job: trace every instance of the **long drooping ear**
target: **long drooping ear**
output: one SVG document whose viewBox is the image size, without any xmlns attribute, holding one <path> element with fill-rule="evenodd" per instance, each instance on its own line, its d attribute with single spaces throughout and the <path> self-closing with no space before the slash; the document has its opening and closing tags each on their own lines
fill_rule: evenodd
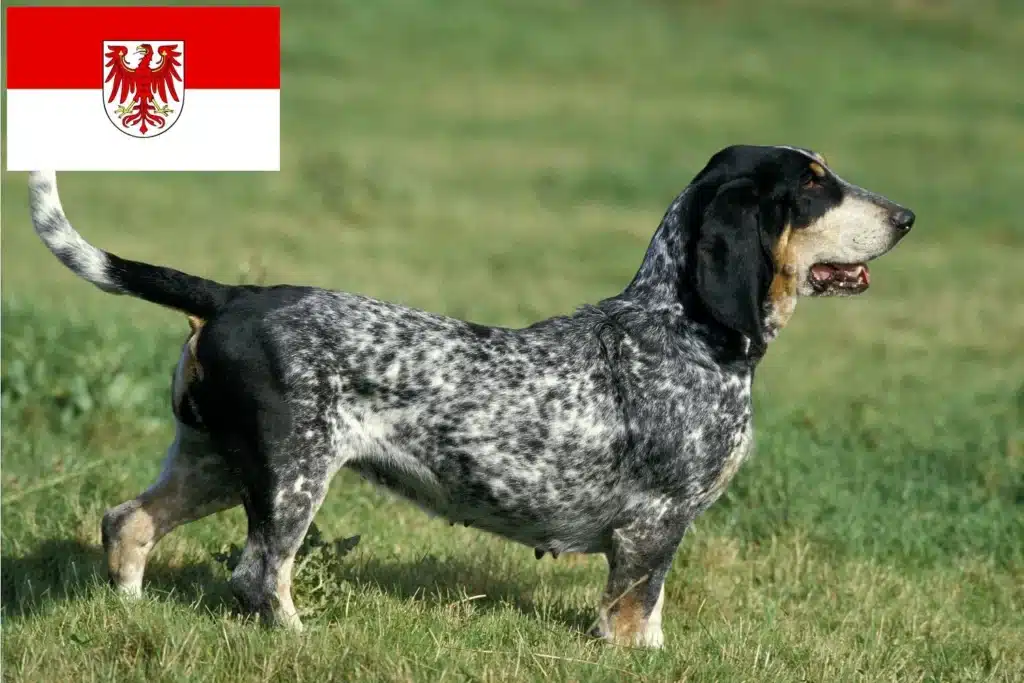
<svg viewBox="0 0 1024 683">
<path fill-rule="evenodd" d="M 770 253 L 764 244 L 758 195 L 754 182 L 739 178 L 722 185 L 704 212 L 701 221 L 695 254 L 695 273 L 697 293 L 704 305 L 717 322 L 748 337 L 756 348 L 762 348 L 764 344 L 762 329 L 762 303 L 767 295 L 772 273 Z"/>
</svg>

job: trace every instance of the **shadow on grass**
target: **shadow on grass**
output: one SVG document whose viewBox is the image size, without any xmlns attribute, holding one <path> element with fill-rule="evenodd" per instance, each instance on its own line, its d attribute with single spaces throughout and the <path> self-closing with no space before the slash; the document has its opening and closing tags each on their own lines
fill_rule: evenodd
<svg viewBox="0 0 1024 683">
<path fill-rule="evenodd" d="M 356 565 L 343 565 L 338 569 L 337 577 L 359 586 L 373 586 L 390 595 L 403 600 L 420 601 L 432 606 L 450 606 L 472 597 L 474 608 L 486 611 L 498 611 L 511 607 L 526 616 L 541 621 L 555 621 L 583 635 L 591 625 L 596 613 L 571 606 L 560 601 L 540 602 L 534 599 L 532 588 L 524 582 L 498 575 L 499 567 L 482 565 L 457 558 L 440 559 L 430 556 L 409 562 L 384 561 L 371 558 Z"/>
<path fill-rule="evenodd" d="M 360 588 L 374 587 L 401 600 L 420 601 L 432 606 L 449 606 L 473 596 L 474 609 L 496 611 L 511 608 L 540 621 L 555 621 L 583 635 L 591 624 L 594 614 L 559 602 L 537 602 L 529 584 L 497 575 L 498 568 L 455 558 L 424 557 L 418 560 L 406 562 L 370 558 L 359 563 L 333 562 L 329 572 L 335 581 L 348 581 Z M 3 555 L 0 582 L 0 608 L 4 618 L 25 618 L 57 608 L 64 603 L 87 599 L 97 591 L 108 590 L 103 548 L 78 540 L 47 540 L 25 556 Z M 214 560 L 172 567 L 156 557 L 147 566 L 143 591 L 148 596 L 172 600 L 195 609 L 215 613 L 236 612 L 236 603 L 226 580 Z"/>
<path fill-rule="evenodd" d="M 102 582 L 101 568 L 103 561 L 103 553 L 101 548 L 75 540 L 47 540 L 36 546 L 30 554 L 21 556 L 3 555 L 0 559 L 0 600 L 3 615 L 10 618 L 25 617 L 47 609 L 57 604 L 86 597 L 91 590 Z"/>
<path fill-rule="evenodd" d="M 35 547 L 29 554 L 16 556 L 5 554 L 0 559 L 0 609 L 5 618 L 22 618 L 48 611 L 64 603 L 88 598 L 98 590 L 108 590 L 104 554 L 102 547 L 77 540 L 48 540 Z M 221 611 L 235 604 L 224 578 L 215 573 L 213 565 L 200 563 L 181 566 L 169 566 L 156 558 L 147 565 L 144 593 L 174 600 L 180 603 L 210 611 Z"/>
</svg>

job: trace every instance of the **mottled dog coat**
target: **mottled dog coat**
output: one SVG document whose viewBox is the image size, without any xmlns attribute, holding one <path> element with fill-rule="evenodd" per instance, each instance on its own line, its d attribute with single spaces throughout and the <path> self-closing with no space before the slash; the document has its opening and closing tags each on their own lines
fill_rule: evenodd
<svg viewBox="0 0 1024 683">
<path fill-rule="evenodd" d="M 105 291 L 136 296 L 193 315 L 173 381 L 172 400 L 178 428 L 159 480 L 141 495 L 108 511 L 101 526 L 112 580 L 125 594 L 139 594 L 147 555 L 160 537 L 184 523 L 242 503 L 248 516 L 248 540 L 230 584 L 243 606 L 273 623 L 301 626 L 289 592 L 293 559 L 337 469 L 347 466 L 436 514 L 524 543 L 538 551 L 604 553 L 611 569 L 598 620 L 600 635 L 614 642 L 660 647 L 663 582 L 687 526 L 720 495 L 752 447 L 751 386 L 755 365 L 792 312 L 797 296 L 856 293 L 868 287 L 866 262 L 890 250 L 913 224 L 913 212 L 839 179 L 820 156 L 800 148 L 736 146 L 720 151 L 671 204 L 633 281 L 617 296 L 522 329 L 490 328 L 352 294 L 295 286 L 227 286 L 170 269 L 121 259 L 86 243 L 64 217 L 52 172 L 31 174 L 32 219 L 39 236 L 66 266 Z"/>
</svg>

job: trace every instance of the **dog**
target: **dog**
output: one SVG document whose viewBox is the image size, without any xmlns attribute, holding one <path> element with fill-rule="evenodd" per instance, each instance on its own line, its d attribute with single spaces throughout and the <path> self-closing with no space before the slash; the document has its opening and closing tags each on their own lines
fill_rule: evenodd
<svg viewBox="0 0 1024 683">
<path fill-rule="evenodd" d="M 30 174 L 31 213 L 36 233 L 65 266 L 106 292 L 131 295 L 190 315 L 190 331 L 172 378 L 172 405 L 177 430 L 158 479 L 147 491 L 105 512 L 101 531 L 111 581 L 124 595 L 139 596 L 147 557 L 160 538 L 179 525 L 242 504 L 248 516 L 247 544 L 229 582 L 241 606 L 267 623 L 302 628 L 290 591 L 293 560 L 335 473 L 345 466 L 439 516 L 551 553 L 602 553 L 610 570 L 594 634 L 619 645 L 661 647 L 665 577 L 686 529 L 719 497 L 752 448 L 751 384 L 756 366 L 802 297 L 855 295 L 869 288 L 868 262 L 891 250 L 916 221 L 913 211 L 839 178 L 820 155 L 801 147 L 733 145 L 718 152 L 670 204 L 635 276 L 621 294 L 520 329 L 485 326 L 349 293 L 299 286 L 233 286 L 113 255 L 86 242 L 66 219 L 52 171 Z"/>
</svg>

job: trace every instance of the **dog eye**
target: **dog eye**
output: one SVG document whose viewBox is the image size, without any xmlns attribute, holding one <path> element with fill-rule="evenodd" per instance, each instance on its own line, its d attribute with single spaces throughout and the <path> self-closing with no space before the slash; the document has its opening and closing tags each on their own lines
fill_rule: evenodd
<svg viewBox="0 0 1024 683">
<path fill-rule="evenodd" d="M 826 174 L 824 168 L 819 164 L 813 161 L 804 172 L 802 183 L 804 188 L 809 189 L 820 185 Z"/>
</svg>

